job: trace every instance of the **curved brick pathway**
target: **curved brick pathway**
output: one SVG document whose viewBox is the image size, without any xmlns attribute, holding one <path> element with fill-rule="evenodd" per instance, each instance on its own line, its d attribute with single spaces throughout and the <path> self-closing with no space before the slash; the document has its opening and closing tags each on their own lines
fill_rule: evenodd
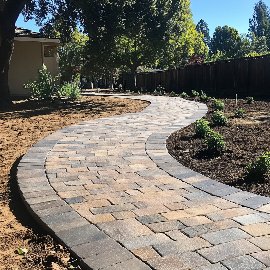
<svg viewBox="0 0 270 270">
<path fill-rule="evenodd" d="M 37 219 L 79 257 L 86 269 L 120 270 L 139 270 L 156 269 L 169 270 L 192 269 L 200 270 L 213 269 L 266 269 L 270 264 L 270 199 L 230 187 L 198 174 L 180 165 L 168 153 L 166 147 L 166 138 L 174 131 L 188 125 L 204 115 L 208 109 L 204 105 L 176 98 L 144 96 L 140 98 L 151 101 L 151 105 L 140 113 L 84 122 L 61 130 L 49 136 L 32 147 L 18 165 L 18 181 L 21 192 L 26 204 Z"/>
</svg>

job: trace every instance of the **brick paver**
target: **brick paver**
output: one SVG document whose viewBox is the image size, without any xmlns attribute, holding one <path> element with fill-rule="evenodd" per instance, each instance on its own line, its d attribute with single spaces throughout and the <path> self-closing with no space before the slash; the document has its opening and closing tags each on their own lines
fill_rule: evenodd
<svg viewBox="0 0 270 270">
<path fill-rule="evenodd" d="M 18 166 L 18 183 L 23 198 L 30 212 L 78 257 L 84 269 L 99 270 L 139 270 L 162 269 L 166 270 L 195 269 L 203 270 L 244 269 L 265 269 L 270 266 L 269 257 L 270 243 L 270 199 L 224 185 L 197 173 L 183 166 L 170 156 L 166 148 L 166 140 L 171 133 L 188 125 L 205 115 L 207 109 L 205 105 L 177 98 L 142 96 L 141 99 L 150 101 L 151 105 L 142 112 L 84 122 L 59 130 L 33 146 L 23 158 Z"/>
</svg>

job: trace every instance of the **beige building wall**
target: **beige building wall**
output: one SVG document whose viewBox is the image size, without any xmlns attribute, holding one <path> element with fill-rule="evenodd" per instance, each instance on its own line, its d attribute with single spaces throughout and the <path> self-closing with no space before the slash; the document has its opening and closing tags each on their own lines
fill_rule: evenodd
<svg viewBox="0 0 270 270">
<path fill-rule="evenodd" d="M 9 81 L 10 91 L 12 96 L 29 96 L 30 92 L 29 90 L 24 88 L 24 84 L 37 79 L 38 75 L 38 71 L 42 66 L 44 62 L 48 69 L 53 75 L 57 75 L 59 71 L 58 66 L 58 61 L 56 53 L 53 57 L 44 57 L 44 44 L 49 45 L 58 46 L 54 43 L 46 43 L 34 41 L 21 41 L 15 40 L 14 45 L 14 50 L 11 59 L 9 74 Z"/>
</svg>

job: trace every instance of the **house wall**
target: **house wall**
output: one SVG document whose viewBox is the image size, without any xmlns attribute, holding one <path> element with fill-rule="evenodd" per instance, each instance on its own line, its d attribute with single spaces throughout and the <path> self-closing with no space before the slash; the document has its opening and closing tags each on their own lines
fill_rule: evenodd
<svg viewBox="0 0 270 270">
<path fill-rule="evenodd" d="M 12 96 L 29 96 L 30 92 L 29 90 L 24 88 L 24 84 L 37 79 L 38 74 L 38 70 L 42 67 L 43 63 L 47 66 L 48 70 L 54 75 L 58 74 L 58 60 L 56 55 L 53 57 L 44 57 L 44 44 L 48 44 L 57 46 L 57 44 L 51 43 L 46 43 L 34 41 L 22 41 L 14 40 L 14 50 L 11 59 L 9 74 L 9 81 L 10 91 Z"/>
</svg>

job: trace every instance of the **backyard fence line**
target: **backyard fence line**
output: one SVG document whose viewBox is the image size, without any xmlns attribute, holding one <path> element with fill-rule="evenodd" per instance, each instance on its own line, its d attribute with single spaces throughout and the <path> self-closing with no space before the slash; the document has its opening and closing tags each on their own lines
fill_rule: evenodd
<svg viewBox="0 0 270 270">
<path fill-rule="evenodd" d="M 159 85 L 164 87 L 169 92 L 173 91 L 176 93 L 180 93 L 184 91 L 198 90 L 202 90 L 210 95 L 220 97 L 229 97 L 237 95 L 244 97 L 249 96 L 270 98 L 270 55 L 265 55 L 267 56 L 252 58 L 245 58 L 200 64 L 195 64 L 176 69 L 172 69 L 161 71 L 138 73 L 137 76 L 137 88 L 150 91 L 154 91 Z M 123 81 L 127 88 L 131 87 L 134 80 L 134 76 L 130 74 L 123 74 Z"/>
</svg>

